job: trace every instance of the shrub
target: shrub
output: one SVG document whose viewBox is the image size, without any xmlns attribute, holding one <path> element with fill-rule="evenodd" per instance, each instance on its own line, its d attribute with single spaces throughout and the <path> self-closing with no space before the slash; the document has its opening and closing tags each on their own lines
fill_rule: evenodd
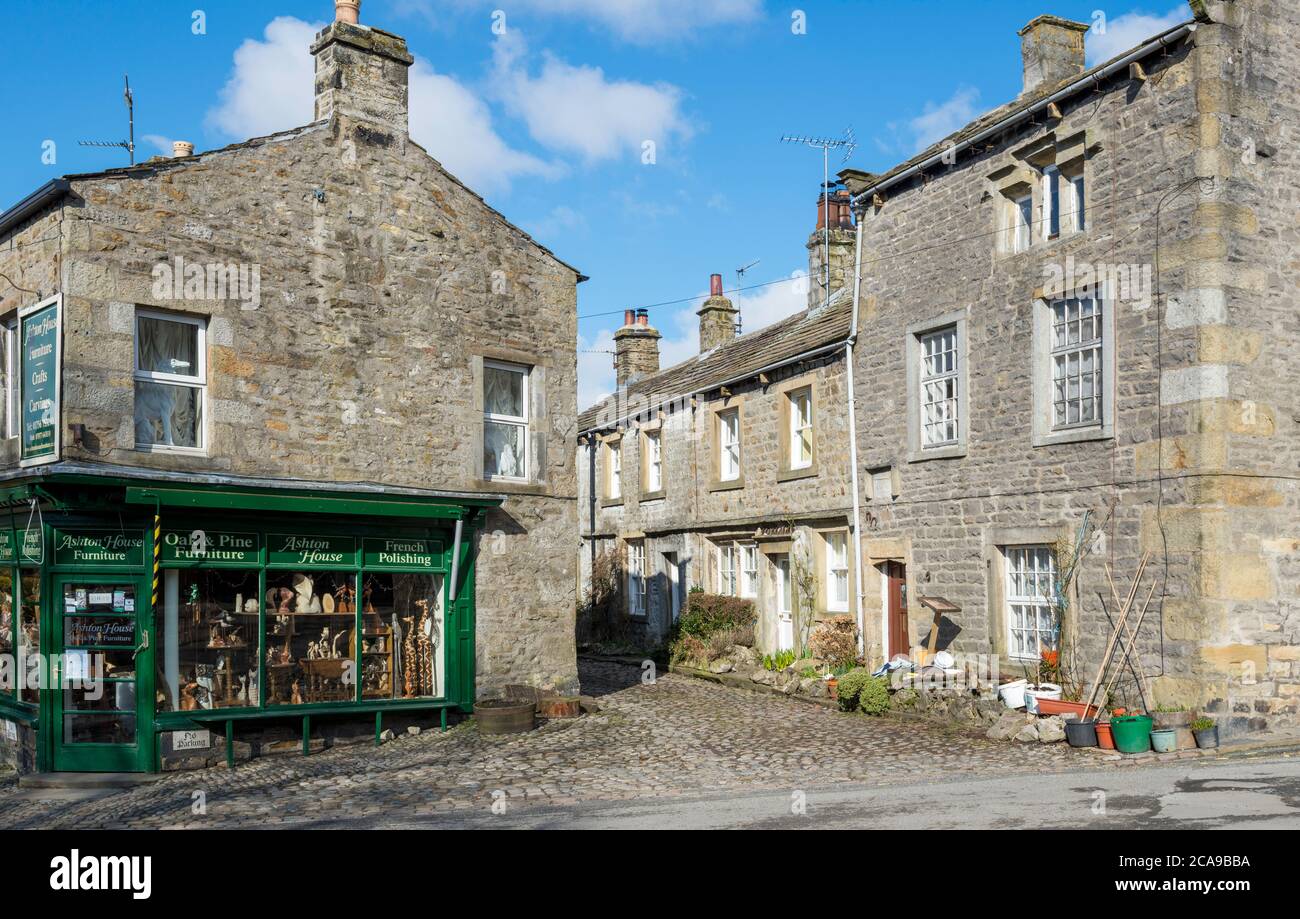
<svg viewBox="0 0 1300 919">
<path fill-rule="evenodd" d="M 708 648 L 703 641 L 693 636 L 682 636 L 670 644 L 670 663 L 675 664 L 685 664 L 698 667 L 706 665 L 710 660 Z"/>
<path fill-rule="evenodd" d="M 888 680 L 883 677 L 873 677 L 867 668 L 858 667 L 839 678 L 837 695 L 841 709 L 845 711 L 859 710 L 874 715 L 883 714 L 889 707 Z"/>
<path fill-rule="evenodd" d="M 851 615 L 832 616 L 817 623 L 809 642 L 810 649 L 815 656 L 828 662 L 834 667 L 855 661 L 857 654 L 857 642 L 858 632 L 855 620 Z"/>
<path fill-rule="evenodd" d="M 691 635 L 705 640 L 716 632 L 726 629 L 752 628 L 757 619 L 753 602 L 747 599 L 697 592 L 688 595 L 687 607 L 679 621 L 679 632 L 683 635 Z"/>
</svg>

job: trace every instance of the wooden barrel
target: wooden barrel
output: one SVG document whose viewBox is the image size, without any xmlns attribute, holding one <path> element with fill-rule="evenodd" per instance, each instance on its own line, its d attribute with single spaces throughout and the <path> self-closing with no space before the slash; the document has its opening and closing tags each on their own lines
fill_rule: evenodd
<svg viewBox="0 0 1300 919">
<path fill-rule="evenodd" d="M 479 733 L 484 734 L 508 734 L 526 732 L 534 728 L 535 703 L 506 700 L 486 700 L 474 704 L 474 714 Z"/>
</svg>

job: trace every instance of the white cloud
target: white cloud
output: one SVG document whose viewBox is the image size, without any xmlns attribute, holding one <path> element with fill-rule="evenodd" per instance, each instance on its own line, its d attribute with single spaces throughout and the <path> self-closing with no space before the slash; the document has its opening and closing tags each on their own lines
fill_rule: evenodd
<svg viewBox="0 0 1300 919">
<path fill-rule="evenodd" d="M 263 135 L 311 123 L 314 113 L 314 62 L 308 50 L 322 24 L 310 24 L 291 17 L 279 17 L 268 23 L 262 40 L 246 39 L 235 52 L 232 74 L 220 93 L 220 102 L 207 113 L 208 127 L 234 140 Z M 561 167 L 510 147 L 493 128 L 491 111 L 480 98 L 453 77 L 435 72 L 428 62 L 418 57 L 409 72 L 411 137 L 423 146 L 455 176 L 480 191 L 504 188 L 513 179 L 526 176 L 556 177 Z"/>
<path fill-rule="evenodd" d="M 1111 19 L 1097 18 L 1087 34 L 1085 43 L 1087 62 L 1089 66 L 1106 61 L 1141 44 L 1148 39 L 1191 18 L 1187 4 L 1182 4 L 1161 15 L 1154 15 L 1140 10 L 1136 10 Z"/>
<path fill-rule="evenodd" d="M 308 51 L 316 33 L 324 26 L 320 23 L 307 23 L 292 17 L 281 16 L 272 20 L 264 29 L 264 40 L 247 39 L 235 50 L 232 75 L 219 94 L 220 103 L 208 112 L 207 125 L 228 137 L 238 139 L 261 136 L 307 124 L 313 120 L 314 100 L 314 61 Z"/>
<path fill-rule="evenodd" d="M 744 334 L 756 331 L 802 310 L 807 306 L 806 279 L 792 279 L 788 281 L 728 296 L 739 309 Z M 588 336 L 579 336 L 578 375 L 578 402 L 581 409 L 588 408 L 613 390 L 615 379 L 612 353 L 614 349 L 613 334 L 617 327 L 606 327 Z M 688 306 L 672 310 L 651 310 L 650 322 L 664 335 L 660 341 L 660 366 L 665 369 L 698 354 L 698 318 L 696 312 L 706 295 L 702 295 Z"/>
<path fill-rule="evenodd" d="M 539 220 L 529 221 L 523 224 L 525 230 L 535 237 L 543 241 L 559 236 L 564 233 L 573 233 L 586 230 L 588 225 L 587 220 L 584 214 L 567 205 L 557 205 L 547 215 Z"/>
<path fill-rule="evenodd" d="M 979 113 L 977 107 L 979 91 L 971 86 L 961 87 L 947 100 L 941 103 L 927 103 L 922 114 L 910 120 L 908 126 L 914 142 L 915 150 L 919 151 L 944 138 L 971 122 Z"/>
<path fill-rule="evenodd" d="M 647 140 L 656 144 L 656 158 L 663 155 L 665 145 L 676 139 L 689 137 L 692 131 L 681 111 L 682 91 L 666 83 L 648 84 L 607 78 L 600 67 L 572 65 L 546 52 L 539 75 L 529 73 L 526 44 L 514 30 L 497 39 L 494 51 L 493 91 L 501 98 L 510 113 L 524 120 L 534 140 L 548 148 L 581 156 L 588 163 L 615 158 L 629 151 L 639 157 Z"/>
<path fill-rule="evenodd" d="M 173 139 L 162 135 L 152 134 L 144 134 L 142 140 L 154 146 L 161 154 L 169 157 L 173 155 Z"/>
<path fill-rule="evenodd" d="M 513 0 L 508 6 L 496 0 L 393 0 L 395 11 L 403 15 L 418 15 L 436 26 L 445 17 L 449 7 L 453 10 L 505 8 L 507 28 L 512 28 L 511 16 L 517 11 L 586 20 L 613 33 L 624 41 L 641 44 L 690 39 L 703 29 L 720 26 L 739 25 L 754 21 L 762 15 L 762 0 Z"/>
</svg>

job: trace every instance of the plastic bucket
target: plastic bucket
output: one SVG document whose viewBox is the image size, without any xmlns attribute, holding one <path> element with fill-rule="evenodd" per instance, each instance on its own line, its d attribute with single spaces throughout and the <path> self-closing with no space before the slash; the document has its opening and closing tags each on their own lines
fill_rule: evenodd
<svg viewBox="0 0 1300 919">
<path fill-rule="evenodd" d="M 1072 747 L 1094 747 L 1098 746 L 1097 722 L 1072 720 L 1065 723 L 1065 733 L 1068 744 Z"/>
<path fill-rule="evenodd" d="M 1110 723 L 1116 749 L 1124 753 L 1142 753 L 1151 750 L 1151 741 L 1152 719 L 1148 716 L 1126 716 L 1112 719 Z"/>
<path fill-rule="evenodd" d="M 1050 683 L 1041 683 L 1032 688 L 1026 687 L 1024 694 L 1026 709 L 1027 713 L 1040 714 L 1038 704 L 1039 699 L 1060 700 L 1064 690 L 1059 685 Z"/>
<path fill-rule="evenodd" d="M 999 689 L 999 694 L 1003 702 L 1009 708 L 1016 709 L 1025 706 L 1025 690 L 1029 681 L 1021 679 L 1005 684 Z"/>
<path fill-rule="evenodd" d="M 1158 753 L 1165 753 L 1174 752 L 1177 747 L 1177 732 L 1173 729 L 1153 730 L 1150 736 L 1152 748 Z"/>
</svg>

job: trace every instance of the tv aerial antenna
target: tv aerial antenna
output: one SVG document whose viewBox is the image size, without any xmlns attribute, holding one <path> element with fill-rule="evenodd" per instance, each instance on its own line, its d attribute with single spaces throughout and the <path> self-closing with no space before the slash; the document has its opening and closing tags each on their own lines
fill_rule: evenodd
<svg viewBox="0 0 1300 919">
<path fill-rule="evenodd" d="M 129 133 L 128 140 L 115 142 L 95 141 L 78 141 L 81 146 L 108 148 L 122 148 L 128 152 L 131 166 L 135 165 L 134 120 L 134 107 L 133 94 L 129 85 L 129 76 L 124 74 L 124 100 L 128 110 Z"/>
<path fill-rule="evenodd" d="M 832 184 L 829 179 L 829 154 L 831 150 L 843 150 L 841 163 L 847 162 L 858 145 L 853 129 L 850 125 L 845 130 L 841 138 L 818 137 L 802 135 L 784 135 L 780 142 L 804 145 L 822 151 L 824 172 L 823 187 L 823 230 L 825 230 L 823 242 L 823 285 L 825 298 L 829 299 L 830 277 L 829 244 L 829 197 Z"/>
</svg>

